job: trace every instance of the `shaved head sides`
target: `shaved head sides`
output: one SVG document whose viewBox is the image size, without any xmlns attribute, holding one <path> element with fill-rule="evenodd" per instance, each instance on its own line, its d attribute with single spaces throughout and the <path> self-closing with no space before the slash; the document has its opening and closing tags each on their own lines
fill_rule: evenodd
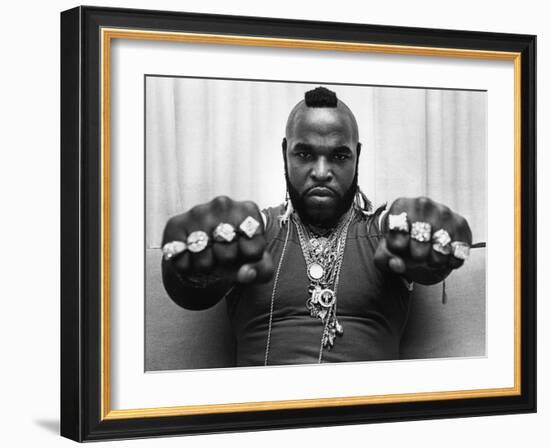
<svg viewBox="0 0 550 448">
<path fill-rule="evenodd" d="M 338 99 L 336 93 L 324 87 L 319 87 L 306 92 L 304 99 L 295 105 L 289 115 L 286 126 L 285 135 L 287 139 L 293 133 L 296 122 L 300 120 L 303 114 L 307 114 L 307 112 L 325 108 L 332 109 L 340 115 L 348 122 L 353 139 L 358 142 L 359 135 L 357 123 L 355 117 L 349 107 L 342 101 Z"/>
</svg>

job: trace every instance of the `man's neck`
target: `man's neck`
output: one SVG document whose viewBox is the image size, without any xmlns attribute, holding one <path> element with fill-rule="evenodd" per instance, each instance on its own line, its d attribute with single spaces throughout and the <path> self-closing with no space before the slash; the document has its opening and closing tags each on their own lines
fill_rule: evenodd
<svg viewBox="0 0 550 448">
<path fill-rule="evenodd" d="M 321 227 L 310 224 L 307 224 L 307 228 L 313 233 L 320 236 L 324 236 L 328 234 L 335 229 L 336 226 L 327 228 L 328 227 Z"/>
<path fill-rule="evenodd" d="M 335 230 L 344 218 L 346 216 L 348 216 L 349 209 L 344 213 L 331 225 L 317 225 L 306 221 L 299 215 L 302 221 L 308 229 L 311 232 L 319 236 L 324 236 L 330 233 Z"/>
</svg>

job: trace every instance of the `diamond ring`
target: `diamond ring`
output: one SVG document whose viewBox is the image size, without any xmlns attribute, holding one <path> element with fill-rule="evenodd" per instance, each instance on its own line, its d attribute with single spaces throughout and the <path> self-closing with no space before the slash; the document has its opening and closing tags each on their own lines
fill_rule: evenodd
<svg viewBox="0 0 550 448">
<path fill-rule="evenodd" d="M 165 244 L 162 248 L 162 252 L 164 260 L 169 260 L 174 257 L 184 252 L 187 248 L 186 242 L 178 241 L 172 241 Z"/>
<path fill-rule="evenodd" d="M 411 231 L 410 234 L 411 238 L 419 242 L 429 242 L 431 237 L 431 227 L 430 223 L 417 221 L 412 223 Z"/>
<path fill-rule="evenodd" d="M 241 231 L 243 233 L 250 239 L 254 236 L 257 230 L 260 226 L 260 223 L 255 219 L 250 216 L 249 216 L 240 224 L 239 228 Z"/>
<path fill-rule="evenodd" d="M 231 224 L 225 223 L 221 223 L 214 229 L 213 234 L 213 238 L 216 242 L 225 243 L 229 243 L 233 241 L 236 235 L 235 228 Z"/>
<path fill-rule="evenodd" d="M 432 246 L 433 250 L 441 254 L 445 255 L 449 255 L 452 251 L 452 249 L 450 245 L 451 241 L 451 237 L 447 231 L 443 229 L 440 229 L 434 233 L 432 237 L 432 242 L 433 242 Z"/>
<path fill-rule="evenodd" d="M 465 260 L 469 258 L 470 252 L 470 245 L 464 242 L 456 241 L 451 243 L 451 245 L 453 252 L 453 256 L 461 260 Z"/>
<path fill-rule="evenodd" d="M 407 219 L 407 212 L 403 212 L 399 214 L 388 214 L 388 227 L 390 231 L 409 232 L 409 225 Z"/>
<path fill-rule="evenodd" d="M 208 235 L 204 231 L 195 231 L 190 234 L 187 239 L 187 247 L 190 252 L 194 253 L 198 253 L 202 251 L 207 247 L 209 240 Z"/>
</svg>

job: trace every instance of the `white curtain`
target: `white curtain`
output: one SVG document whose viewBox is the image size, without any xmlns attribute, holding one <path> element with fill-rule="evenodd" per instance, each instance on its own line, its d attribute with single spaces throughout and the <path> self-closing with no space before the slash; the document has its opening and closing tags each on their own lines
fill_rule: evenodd
<svg viewBox="0 0 550 448">
<path fill-rule="evenodd" d="M 261 208 L 281 203 L 285 193 L 281 144 L 288 115 L 293 106 L 315 85 L 298 83 L 155 77 L 146 78 L 146 248 L 160 247 L 164 225 L 169 217 L 222 194 L 241 200 L 254 200 Z M 474 242 L 486 241 L 487 181 L 486 92 L 426 89 L 397 87 L 329 86 L 354 112 L 359 126 L 360 140 L 363 145 L 359 169 L 359 185 L 375 205 L 391 201 L 397 197 L 425 195 L 445 204 L 467 217 L 474 235 Z"/>
</svg>

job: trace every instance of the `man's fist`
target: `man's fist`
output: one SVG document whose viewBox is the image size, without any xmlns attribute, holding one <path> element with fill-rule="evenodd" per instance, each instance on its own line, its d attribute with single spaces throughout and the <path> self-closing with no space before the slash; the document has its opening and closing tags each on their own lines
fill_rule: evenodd
<svg viewBox="0 0 550 448">
<path fill-rule="evenodd" d="M 445 206 L 425 197 L 416 198 L 400 198 L 394 201 L 385 215 L 381 224 L 384 237 L 380 242 L 375 255 L 375 261 L 378 267 L 384 270 L 389 270 L 402 275 L 410 281 L 414 281 L 423 284 L 433 284 L 443 280 L 452 270 L 461 266 L 468 255 L 472 240 L 471 230 L 466 219 Z"/>
<path fill-rule="evenodd" d="M 199 205 L 184 213 L 171 218 L 166 225 L 163 236 L 163 246 L 164 262 L 172 264 L 181 277 L 190 279 L 207 275 L 243 283 L 260 282 L 268 281 L 273 273 L 273 266 L 271 257 L 267 251 L 263 220 L 257 205 L 249 201 L 242 202 L 234 201 L 227 197 L 220 196 L 205 204 Z"/>
</svg>

